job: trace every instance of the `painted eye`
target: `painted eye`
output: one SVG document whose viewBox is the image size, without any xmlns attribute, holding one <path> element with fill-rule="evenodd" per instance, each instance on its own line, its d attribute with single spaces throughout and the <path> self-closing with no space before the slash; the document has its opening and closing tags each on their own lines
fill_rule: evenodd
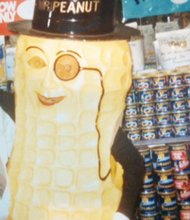
<svg viewBox="0 0 190 220">
<path fill-rule="evenodd" d="M 76 77 L 78 74 L 80 70 L 80 68 L 79 64 L 77 60 L 74 56 L 70 55 L 64 55 L 57 58 L 57 59 L 54 66 L 54 70 L 58 78 L 65 81 L 70 80 Z"/>
<path fill-rule="evenodd" d="M 28 64 L 32 67 L 38 69 L 42 68 L 46 66 L 46 64 L 43 59 L 37 56 L 32 57 L 29 61 L 28 59 Z"/>
</svg>

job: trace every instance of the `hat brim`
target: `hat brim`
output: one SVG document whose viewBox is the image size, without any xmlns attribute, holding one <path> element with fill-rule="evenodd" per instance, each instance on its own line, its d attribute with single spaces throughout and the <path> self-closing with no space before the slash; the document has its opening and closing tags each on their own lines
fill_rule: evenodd
<svg viewBox="0 0 190 220">
<path fill-rule="evenodd" d="M 50 38 L 63 38 L 78 39 L 97 40 L 108 40 L 125 39 L 129 40 L 132 38 L 130 37 L 135 37 L 140 35 L 140 32 L 137 30 L 133 28 L 124 26 L 125 25 L 120 24 L 116 25 L 113 31 L 113 32 L 105 34 L 91 35 L 84 35 L 86 34 L 81 35 L 66 33 L 67 34 L 52 33 L 40 31 L 36 30 L 32 28 L 32 21 L 30 20 L 24 20 L 22 21 L 12 22 L 8 24 L 8 26 L 9 30 L 18 34 L 28 35 L 33 36 L 43 37 Z"/>
</svg>

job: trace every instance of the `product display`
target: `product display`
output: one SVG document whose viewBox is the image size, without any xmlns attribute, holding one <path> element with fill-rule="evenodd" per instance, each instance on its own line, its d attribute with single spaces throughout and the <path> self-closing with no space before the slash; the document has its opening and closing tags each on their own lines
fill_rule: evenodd
<svg viewBox="0 0 190 220">
<path fill-rule="evenodd" d="M 180 137 L 184 137 L 189 135 L 189 114 L 190 116 L 189 107 L 189 82 L 188 78 L 190 75 L 189 68 L 183 69 L 177 69 L 179 70 L 167 71 L 149 71 L 149 74 L 145 74 L 142 76 L 134 76 L 133 81 L 133 87 L 128 95 L 126 99 L 126 106 L 125 115 L 123 123 L 124 128 L 128 131 L 128 137 L 133 141 L 145 140 L 149 140 L 158 138 Z"/>
<path fill-rule="evenodd" d="M 139 150 L 144 159 L 146 171 L 143 187 L 141 194 L 141 199 L 139 205 L 139 216 L 140 220 L 151 219 L 158 220 L 162 219 L 173 220 L 171 219 L 180 220 L 188 220 L 190 215 L 190 148 L 190 143 L 179 143 L 177 144 L 170 144 L 155 146 L 144 146 L 141 148 Z"/>
</svg>

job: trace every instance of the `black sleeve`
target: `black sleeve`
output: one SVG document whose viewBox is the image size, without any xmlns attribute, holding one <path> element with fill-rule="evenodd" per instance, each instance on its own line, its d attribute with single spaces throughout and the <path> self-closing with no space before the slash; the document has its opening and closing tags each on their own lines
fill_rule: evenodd
<svg viewBox="0 0 190 220">
<path fill-rule="evenodd" d="M 121 129 L 123 128 L 120 128 L 117 133 L 111 150 L 111 153 L 115 160 L 121 164 L 124 171 L 123 178 L 123 184 L 122 195 L 120 203 L 117 211 L 125 215 L 130 219 L 132 220 L 136 217 L 134 217 L 136 210 L 138 204 L 141 187 L 142 187 L 145 170 L 144 166 L 144 162 L 143 158 L 138 151 L 127 137 L 127 136 L 126 132 Z"/>
<path fill-rule="evenodd" d="M 15 120 L 15 104 L 14 93 L 10 92 L 2 91 L 0 91 L 0 105 L 5 112 L 14 120 Z"/>
</svg>

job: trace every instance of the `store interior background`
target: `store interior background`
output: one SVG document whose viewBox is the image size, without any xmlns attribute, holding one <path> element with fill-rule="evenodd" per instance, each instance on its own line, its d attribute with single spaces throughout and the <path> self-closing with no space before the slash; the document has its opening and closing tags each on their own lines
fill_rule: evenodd
<svg viewBox="0 0 190 220">
<path fill-rule="evenodd" d="M 127 17 L 127 5 L 129 1 L 122 1 L 119 6 L 118 16 L 123 24 L 140 30 L 141 36 L 137 38 L 131 38 L 130 43 L 131 53 L 133 60 L 133 83 L 130 91 L 126 98 L 126 108 L 123 117 L 123 129 L 127 131 L 127 135 L 132 141 L 144 158 L 146 170 L 141 196 L 139 203 L 139 209 L 137 214 L 139 219 L 159 219 L 168 220 L 173 219 L 190 220 L 190 11 L 190 7 L 179 9 L 184 4 L 190 4 L 190 1 L 176 1 L 174 9 L 169 13 L 165 14 L 163 8 L 156 11 L 159 13 L 151 16 L 147 10 L 147 16 L 138 17 L 138 12 L 133 11 L 136 16 Z M 3 17 L 1 17 L 0 30 L 0 101 L 6 101 L 8 96 L 12 100 L 9 104 L 14 103 L 13 99 L 14 93 L 14 70 L 17 35 L 6 32 L 7 28 L 4 24 Z M 24 10 L 20 8 L 20 15 L 19 19 L 32 19 L 34 4 L 34 0 L 26 0 L 23 5 Z M 148 8 L 151 9 L 151 1 L 147 0 L 134 1 L 136 5 L 150 4 Z M 2 12 L 5 6 L 0 6 Z M 11 117 L 14 119 L 14 115 L 10 112 Z"/>
</svg>

